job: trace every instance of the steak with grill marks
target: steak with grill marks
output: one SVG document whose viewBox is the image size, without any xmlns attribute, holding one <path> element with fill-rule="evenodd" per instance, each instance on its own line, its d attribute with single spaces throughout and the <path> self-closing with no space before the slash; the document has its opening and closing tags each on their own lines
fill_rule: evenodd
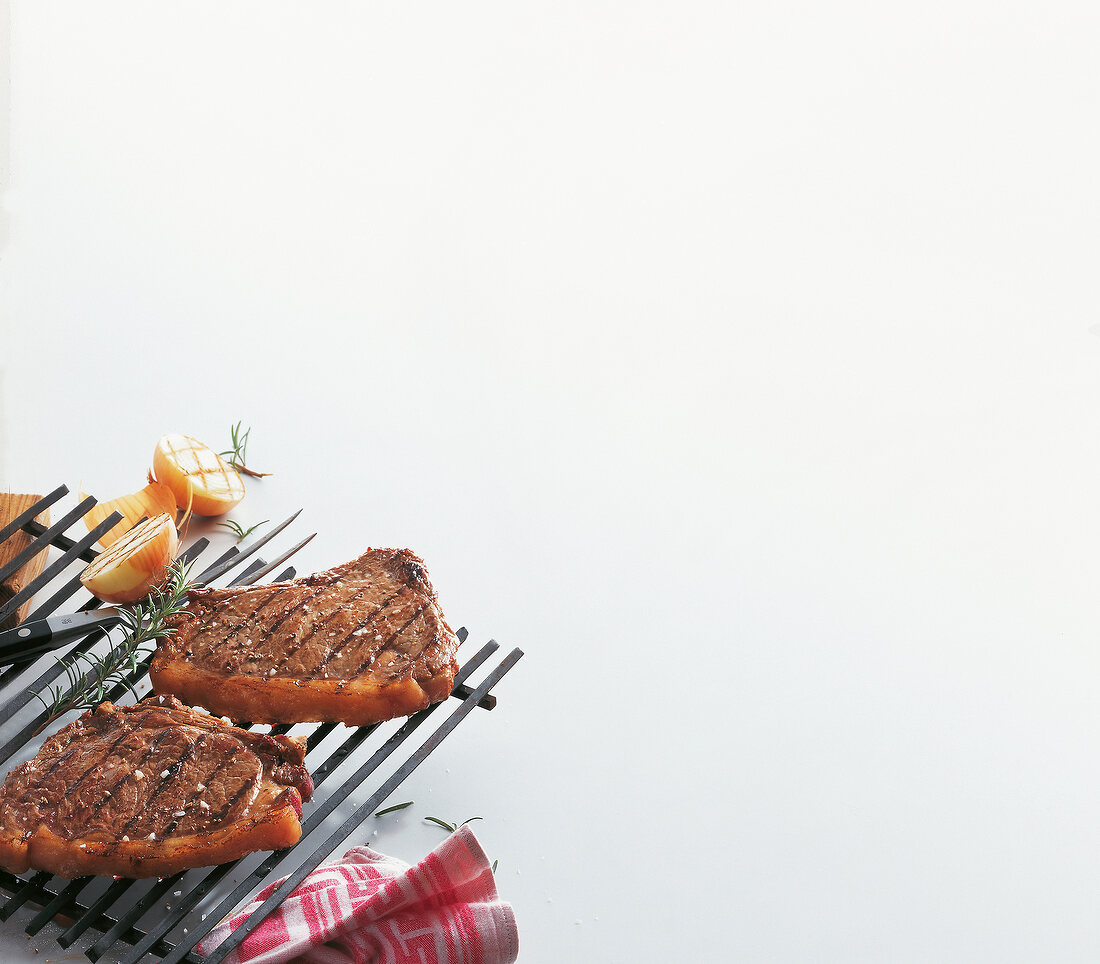
<svg viewBox="0 0 1100 964">
<path fill-rule="evenodd" d="M 0 790 L 0 866 L 17 875 L 32 867 L 66 877 L 109 875 L 132 877 L 166 876 L 186 869 L 227 862 L 259 850 L 274 850 L 292 845 L 300 839 L 302 802 L 312 796 L 313 784 L 304 766 L 304 742 L 290 738 L 250 733 L 166 697 L 150 697 L 138 705 L 121 707 L 105 702 L 46 740 L 35 758 L 10 772 Z"/>
<path fill-rule="evenodd" d="M 422 560 L 407 549 L 368 549 L 362 556 L 339 567 L 296 580 L 255 587 L 191 590 L 187 610 L 171 619 L 175 633 L 160 642 L 149 672 L 155 690 L 236 720 L 272 723 L 328 721 L 360 726 L 415 712 L 448 697 L 457 671 L 457 638 L 444 618 Z"/>
</svg>

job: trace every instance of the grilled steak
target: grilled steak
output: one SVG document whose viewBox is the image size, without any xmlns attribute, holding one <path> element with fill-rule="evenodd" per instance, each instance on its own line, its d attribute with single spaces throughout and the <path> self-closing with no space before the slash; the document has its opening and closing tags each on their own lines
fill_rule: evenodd
<svg viewBox="0 0 1100 964">
<path fill-rule="evenodd" d="M 150 697 L 138 705 L 121 707 L 105 702 L 46 740 L 36 757 L 11 772 L 0 789 L 0 866 L 15 874 L 34 868 L 67 877 L 110 875 L 133 877 L 166 876 L 185 869 L 227 862 L 258 850 L 271 850 L 293 845 L 299 838 L 302 801 L 311 797 L 313 784 L 303 764 L 305 749 L 301 740 L 250 733 L 166 697 Z"/>
<path fill-rule="evenodd" d="M 334 569 L 292 581 L 255 587 L 193 590 L 186 611 L 173 618 L 176 633 L 160 643 L 149 672 L 155 690 L 240 721 L 277 722 L 333 721 L 359 726 L 414 712 L 449 696 L 457 669 L 457 638 L 444 619 L 422 560 L 406 549 L 368 549 L 361 557 Z"/>
</svg>

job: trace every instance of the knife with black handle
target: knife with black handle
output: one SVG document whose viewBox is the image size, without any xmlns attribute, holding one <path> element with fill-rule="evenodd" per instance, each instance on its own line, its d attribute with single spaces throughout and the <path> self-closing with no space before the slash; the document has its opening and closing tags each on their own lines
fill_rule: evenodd
<svg viewBox="0 0 1100 964">
<path fill-rule="evenodd" d="M 96 629 L 109 629 L 122 621 L 119 608 L 111 606 L 89 611 L 50 617 L 25 623 L 13 629 L 0 633 L 0 666 L 31 660 L 55 649 L 67 642 L 84 636 Z"/>
</svg>

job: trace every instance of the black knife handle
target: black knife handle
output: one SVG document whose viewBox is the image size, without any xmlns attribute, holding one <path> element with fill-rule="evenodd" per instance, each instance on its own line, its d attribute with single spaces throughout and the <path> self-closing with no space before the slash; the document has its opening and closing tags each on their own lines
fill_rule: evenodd
<svg viewBox="0 0 1100 964">
<path fill-rule="evenodd" d="M 10 631 L 9 635 L 14 638 L 8 643 L 0 644 L 0 665 L 6 665 L 33 659 L 55 648 L 57 644 L 52 643 L 54 634 L 47 620 L 43 619 L 29 622 Z"/>
<path fill-rule="evenodd" d="M 29 661 L 97 631 L 107 632 L 121 621 L 118 610 L 112 606 L 97 612 L 84 611 L 67 615 L 50 617 L 46 620 L 34 620 L 0 634 L 0 666 Z"/>
</svg>

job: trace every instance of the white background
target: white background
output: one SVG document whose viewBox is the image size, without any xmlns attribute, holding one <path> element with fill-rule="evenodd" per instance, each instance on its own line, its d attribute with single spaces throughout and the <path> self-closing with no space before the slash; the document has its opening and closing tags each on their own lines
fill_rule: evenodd
<svg viewBox="0 0 1100 964">
<path fill-rule="evenodd" d="M 379 848 L 413 861 L 442 837 L 422 816 L 472 816 L 519 919 L 523 961 L 1095 961 L 1100 954 L 1098 776 L 1100 633 L 1100 326 L 1096 268 L 1100 247 L 1100 13 L 1094 3 L 331 3 L 47 4 L 12 2 L 0 485 L 41 492 L 62 481 L 106 497 L 139 488 L 157 436 L 179 430 L 220 444 L 237 418 L 253 427 L 252 461 L 273 471 L 233 514 L 247 524 L 305 506 L 301 530 L 321 533 L 298 560 L 304 571 L 339 563 L 369 545 L 409 545 L 425 557 L 451 620 L 528 653 L 499 689 L 500 706 L 449 741 L 408 789 L 417 806 L 365 828 Z M 0 931 L 4 961 L 58 956 L 46 938 L 26 942 L 17 921 Z"/>
</svg>

